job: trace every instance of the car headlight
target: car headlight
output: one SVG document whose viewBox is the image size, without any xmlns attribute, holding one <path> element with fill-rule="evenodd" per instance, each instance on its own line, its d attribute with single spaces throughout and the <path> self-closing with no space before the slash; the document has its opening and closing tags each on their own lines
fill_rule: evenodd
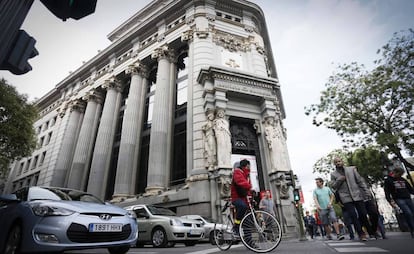
<svg viewBox="0 0 414 254">
<path fill-rule="evenodd" d="M 36 205 L 32 207 L 32 209 L 35 215 L 44 217 L 45 216 L 68 216 L 74 213 L 74 211 L 67 209 L 58 207 L 54 207 L 43 205 Z"/>
<path fill-rule="evenodd" d="M 129 218 L 136 219 L 137 217 L 135 213 L 136 212 L 130 211 L 128 211 L 127 214 Z"/>
<path fill-rule="evenodd" d="M 183 224 L 181 220 L 177 219 L 170 219 L 170 225 L 175 226 L 183 226 Z"/>
</svg>

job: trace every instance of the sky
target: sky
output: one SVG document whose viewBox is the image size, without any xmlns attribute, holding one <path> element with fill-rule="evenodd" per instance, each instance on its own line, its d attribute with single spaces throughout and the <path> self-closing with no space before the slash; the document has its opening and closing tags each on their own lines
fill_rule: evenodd
<svg viewBox="0 0 414 254">
<path fill-rule="evenodd" d="M 414 1 L 408 0 L 253 0 L 264 12 L 286 112 L 285 126 L 287 130 L 287 142 L 292 169 L 298 175 L 304 195 L 306 208 L 311 205 L 312 191 L 315 187 L 314 178 L 318 176 L 312 173 L 314 163 L 334 149 L 341 148 L 342 144 L 335 132 L 322 127 L 312 126 L 312 118 L 304 114 L 304 108 L 318 102 L 325 83 L 338 64 L 356 62 L 363 64 L 369 69 L 373 67 L 373 61 L 378 58 L 376 51 L 388 42 L 394 32 L 414 28 Z M 110 45 L 107 35 L 151 1 L 147 0 L 98 0 L 95 13 L 76 21 L 72 19 L 63 22 L 46 9 L 39 1 L 35 1 L 24 22 L 22 28 L 37 40 L 36 45 L 39 55 L 29 61 L 34 69 L 26 74 L 17 76 L 5 71 L 0 71 L 0 76 L 16 87 L 19 92 L 27 94 L 30 100 L 40 98 L 52 89 L 61 81 L 85 62 Z"/>
</svg>

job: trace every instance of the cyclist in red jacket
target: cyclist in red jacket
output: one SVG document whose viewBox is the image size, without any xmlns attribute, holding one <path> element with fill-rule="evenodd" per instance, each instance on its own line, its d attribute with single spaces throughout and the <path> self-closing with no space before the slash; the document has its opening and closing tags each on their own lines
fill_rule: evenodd
<svg viewBox="0 0 414 254">
<path fill-rule="evenodd" d="M 250 182 L 250 163 L 248 160 L 244 159 L 240 161 L 240 168 L 235 168 L 233 172 L 233 178 L 231 186 L 231 200 L 233 204 L 236 208 L 236 217 L 234 222 L 235 226 L 234 230 L 236 235 L 239 236 L 239 228 L 241 220 L 245 214 L 246 210 L 248 209 L 247 196 L 250 192 L 252 186 Z"/>
</svg>

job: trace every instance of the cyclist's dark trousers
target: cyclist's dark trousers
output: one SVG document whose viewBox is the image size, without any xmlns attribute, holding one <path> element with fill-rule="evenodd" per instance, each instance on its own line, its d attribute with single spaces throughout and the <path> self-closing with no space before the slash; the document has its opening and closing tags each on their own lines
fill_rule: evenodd
<svg viewBox="0 0 414 254">
<path fill-rule="evenodd" d="M 243 217 L 245 215 L 246 211 L 248 208 L 247 204 L 241 199 L 237 199 L 233 201 L 233 204 L 236 208 L 236 220 L 238 220 L 240 221 Z"/>
</svg>

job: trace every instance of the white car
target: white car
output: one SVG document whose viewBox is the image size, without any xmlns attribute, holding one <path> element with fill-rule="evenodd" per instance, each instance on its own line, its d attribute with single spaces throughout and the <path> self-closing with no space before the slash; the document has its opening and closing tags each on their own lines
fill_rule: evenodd
<svg viewBox="0 0 414 254">
<path fill-rule="evenodd" d="M 215 223 L 208 219 L 202 216 L 198 215 L 185 215 L 180 217 L 188 219 L 196 220 L 201 222 L 204 229 L 204 241 L 207 241 L 214 245 L 215 245 L 214 234 L 214 227 Z M 221 224 L 219 226 L 221 229 Z"/>
<path fill-rule="evenodd" d="M 166 208 L 150 205 L 139 204 L 127 207 L 125 207 L 126 210 L 135 212 L 139 228 L 139 236 L 136 245 L 137 247 L 141 247 L 145 244 L 149 243 L 153 245 L 153 247 L 171 247 L 175 245 L 175 243 L 183 243 L 187 246 L 193 246 L 204 238 L 204 229 L 199 221 L 182 218 L 178 216 L 172 211 Z"/>
</svg>

